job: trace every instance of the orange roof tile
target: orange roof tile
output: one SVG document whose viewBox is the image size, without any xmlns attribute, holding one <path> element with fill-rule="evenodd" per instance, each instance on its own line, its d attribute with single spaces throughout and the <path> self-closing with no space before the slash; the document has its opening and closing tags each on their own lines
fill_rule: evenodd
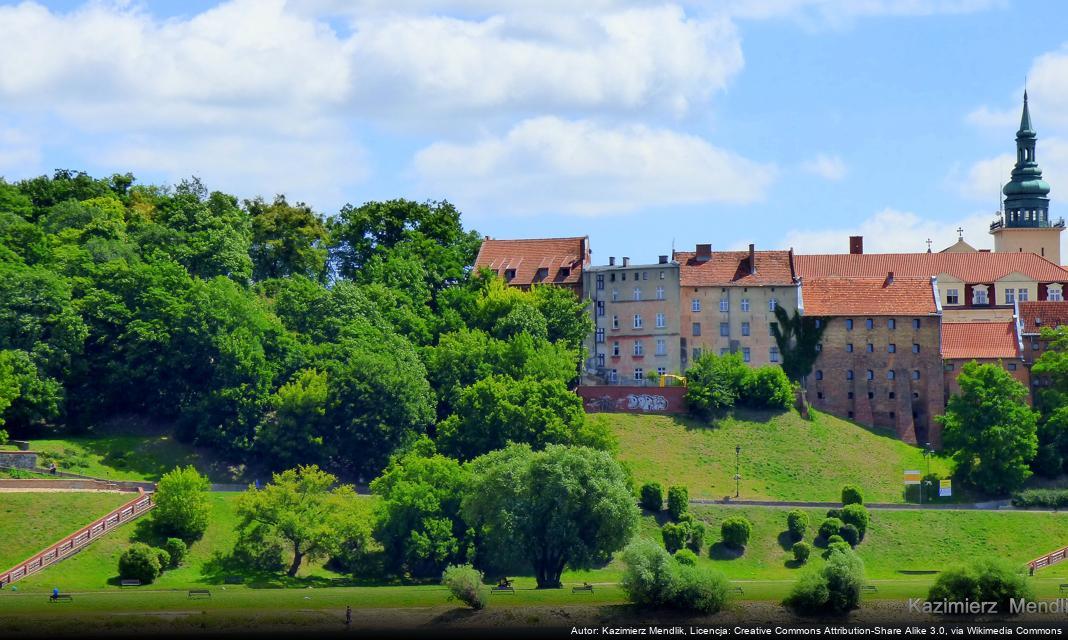
<svg viewBox="0 0 1068 640">
<path fill-rule="evenodd" d="M 1017 339 L 1012 321 L 1008 322 L 979 322 L 943 323 L 941 327 L 942 357 L 948 359 L 1019 358 Z"/>
<path fill-rule="evenodd" d="M 820 316 L 875 315 L 881 316 L 926 315 L 938 313 L 933 286 L 929 278 L 908 278 L 896 277 L 889 285 L 885 277 L 877 278 L 828 277 L 802 279 L 801 295 L 805 315 Z"/>
<path fill-rule="evenodd" d="M 1020 320 L 1023 324 L 1022 333 L 1027 334 L 1040 334 L 1042 328 L 1055 328 L 1062 325 L 1068 325 L 1068 302 L 1062 301 L 1030 301 L 1019 303 Z"/>
<path fill-rule="evenodd" d="M 897 277 L 930 277 L 944 273 L 949 274 L 967 283 L 992 283 L 1013 272 L 1019 272 L 1041 283 L 1068 282 L 1068 271 L 1036 254 L 1019 252 L 1009 253 L 976 252 L 972 253 L 845 254 L 795 255 L 795 263 L 798 274 L 803 278 L 834 276 L 867 277 L 882 277 L 893 271 Z"/>
<path fill-rule="evenodd" d="M 707 261 L 698 261 L 695 252 L 674 252 L 674 259 L 680 264 L 680 281 L 682 286 L 750 286 L 777 285 L 788 286 L 794 284 L 793 270 L 790 251 L 755 251 L 756 273 L 749 272 L 749 251 L 720 251 L 712 253 Z"/>
<path fill-rule="evenodd" d="M 487 268 L 505 277 L 507 270 L 515 270 L 515 275 L 508 282 L 514 285 L 528 285 L 541 283 L 564 284 L 577 284 L 581 282 L 582 266 L 589 263 L 588 237 L 500 240 L 487 238 L 483 241 L 474 265 L 476 269 Z M 545 269 L 545 277 L 539 277 L 540 269 Z"/>
</svg>

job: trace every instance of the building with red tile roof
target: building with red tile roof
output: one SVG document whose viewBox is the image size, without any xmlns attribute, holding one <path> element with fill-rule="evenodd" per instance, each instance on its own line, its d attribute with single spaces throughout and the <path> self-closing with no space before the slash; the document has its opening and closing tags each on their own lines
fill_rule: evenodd
<svg viewBox="0 0 1068 640">
<path fill-rule="evenodd" d="M 583 267 L 590 263 L 589 237 L 502 240 L 485 237 L 475 261 L 474 269 L 489 269 L 505 279 L 510 285 L 526 288 L 536 284 L 552 284 L 570 287 L 581 295 Z"/>
<path fill-rule="evenodd" d="M 941 344 L 946 398 L 959 393 L 960 389 L 957 379 L 963 366 L 973 361 L 983 364 L 992 364 L 1003 368 L 1013 377 L 1026 387 L 1030 386 L 1030 371 L 1023 359 L 1023 346 L 1016 321 L 1003 322 L 946 322 L 942 324 Z"/>
<path fill-rule="evenodd" d="M 792 251 L 773 250 L 769 251 L 758 251 L 750 244 L 750 251 L 711 251 L 711 245 L 697 245 L 697 250 L 693 252 L 674 252 L 674 260 L 680 264 L 680 282 L 683 287 L 690 286 L 788 286 L 795 284 L 795 277 Z"/>
<path fill-rule="evenodd" d="M 1068 326 L 1068 302 L 1062 301 L 1030 301 L 1018 303 L 1020 337 L 1022 341 L 1022 358 L 1028 370 L 1034 363 L 1049 347 L 1049 341 L 1041 338 L 1043 329 L 1055 329 L 1062 326 Z M 1031 382 L 1032 394 L 1049 381 L 1042 377 L 1043 376 L 1031 375 Z"/>
<path fill-rule="evenodd" d="M 805 316 L 869 316 L 938 315 L 940 311 L 937 289 L 934 279 L 921 277 L 899 277 L 894 273 L 885 273 L 878 277 L 845 277 L 841 276 L 802 278 L 801 303 Z"/>
</svg>

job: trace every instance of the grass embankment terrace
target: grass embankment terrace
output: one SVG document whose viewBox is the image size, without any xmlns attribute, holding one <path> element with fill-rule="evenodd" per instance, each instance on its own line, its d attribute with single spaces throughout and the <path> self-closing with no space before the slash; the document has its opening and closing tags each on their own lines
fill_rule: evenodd
<svg viewBox="0 0 1068 640">
<path fill-rule="evenodd" d="M 37 493 L 5 492 L 0 494 L 0 572 L 5 570 L 26 559 L 50 544 L 54 543 L 132 499 L 135 494 L 104 492 L 73 492 Z"/>
<path fill-rule="evenodd" d="M 686 485 L 692 498 L 721 498 L 735 493 L 735 446 L 740 446 L 741 497 L 749 499 L 830 502 L 839 500 L 841 487 L 850 482 L 863 488 L 867 502 L 904 503 L 902 474 L 905 469 L 928 469 L 921 449 L 899 441 L 891 434 L 870 430 L 828 414 L 812 411 L 813 420 L 803 420 L 796 412 L 770 413 L 739 410 L 711 425 L 684 417 L 647 415 L 611 414 L 612 428 L 619 440 L 619 459 L 629 466 L 638 484 L 655 480 L 666 488 L 673 484 Z M 946 476 L 950 473 L 950 462 L 934 456 L 930 461 L 931 472 Z"/>
<path fill-rule="evenodd" d="M 47 467 L 50 462 L 55 462 L 61 471 L 111 480 L 156 481 L 165 473 L 176 467 L 192 464 L 214 481 L 227 482 L 231 479 L 210 464 L 192 447 L 178 442 L 170 435 L 110 435 L 101 435 L 35 439 L 31 440 L 31 449 L 39 454 L 38 466 Z"/>
</svg>

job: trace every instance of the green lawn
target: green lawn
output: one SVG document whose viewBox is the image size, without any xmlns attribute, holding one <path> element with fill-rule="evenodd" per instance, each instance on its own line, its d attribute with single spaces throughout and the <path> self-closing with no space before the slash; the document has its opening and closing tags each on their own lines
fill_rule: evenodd
<svg viewBox="0 0 1068 640">
<path fill-rule="evenodd" d="M 775 500 L 838 501 L 842 484 L 853 483 L 862 487 L 868 502 L 903 502 L 902 472 L 906 469 L 927 469 L 921 449 L 905 444 L 888 434 L 872 431 L 827 414 L 814 412 L 812 421 L 806 421 L 793 411 L 778 414 L 740 410 L 710 426 L 689 418 L 648 415 L 612 414 L 609 420 L 619 440 L 619 459 L 629 466 L 637 482 L 658 481 L 665 487 L 677 483 L 688 487 L 691 497 L 716 498 L 735 494 L 735 447 L 741 445 L 741 498 Z M 943 459 L 931 458 L 931 471 L 947 475 L 950 464 Z"/>
<path fill-rule="evenodd" d="M 0 493 L 0 563 L 0 571 L 5 570 L 89 523 L 135 497 L 130 493 L 86 492 L 8 493 Z"/>
<path fill-rule="evenodd" d="M 39 466 L 46 467 L 53 461 L 61 471 L 107 479 L 145 481 L 154 481 L 177 466 L 193 465 L 215 482 L 231 482 L 235 474 L 224 466 L 212 463 L 200 452 L 188 445 L 178 442 L 170 435 L 162 434 L 69 436 L 51 439 L 32 439 L 31 449 L 39 453 Z"/>
</svg>

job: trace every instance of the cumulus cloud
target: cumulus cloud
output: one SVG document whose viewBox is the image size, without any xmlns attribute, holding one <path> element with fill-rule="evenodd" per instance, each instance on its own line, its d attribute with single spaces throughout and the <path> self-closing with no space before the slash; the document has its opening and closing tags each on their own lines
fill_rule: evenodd
<svg viewBox="0 0 1068 640">
<path fill-rule="evenodd" d="M 848 251 L 848 236 L 859 235 L 864 237 L 865 253 L 921 252 L 927 250 L 926 240 L 930 238 L 932 251 L 938 251 L 956 242 L 958 238 L 957 228 L 964 228 L 964 239 L 976 249 L 992 248 L 992 241 L 988 231 L 993 215 L 977 214 L 954 221 L 938 221 L 923 217 L 911 212 L 904 212 L 887 208 L 848 228 L 813 230 L 792 230 L 785 235 L 780 246 L 793 247 L 796 252 L 806 254 L 831 253 L 842 253 Z"/>
<path fill-rule="evenodd" d="M 544 210 L 591 215 L 630 211 L 648 206 L 719 202 L 744 203 L 760 200 L 776 175 L 776 167 L 751 161 L 712 145 L 702 138 L 669 130 L 636 125 L 610 127 L 586 120 L 566 120 L 555 117 L 540 117 L 523 121 L 502 136 L 491 136 L 472 143 L 436 143 L 416 153 L 413 169 L 428 192 L 447 193 L 466 210 L 487 213 L 530 213 Z"/>
<path fill-rule="evenodd" d="M 845 177 L 847 171 L 847 167 L 840 157 L 823 154 L 818 155 L 802 163 L 801 169 L 809 173 L 833 181 L 838 181 Z"/>
</svg>

